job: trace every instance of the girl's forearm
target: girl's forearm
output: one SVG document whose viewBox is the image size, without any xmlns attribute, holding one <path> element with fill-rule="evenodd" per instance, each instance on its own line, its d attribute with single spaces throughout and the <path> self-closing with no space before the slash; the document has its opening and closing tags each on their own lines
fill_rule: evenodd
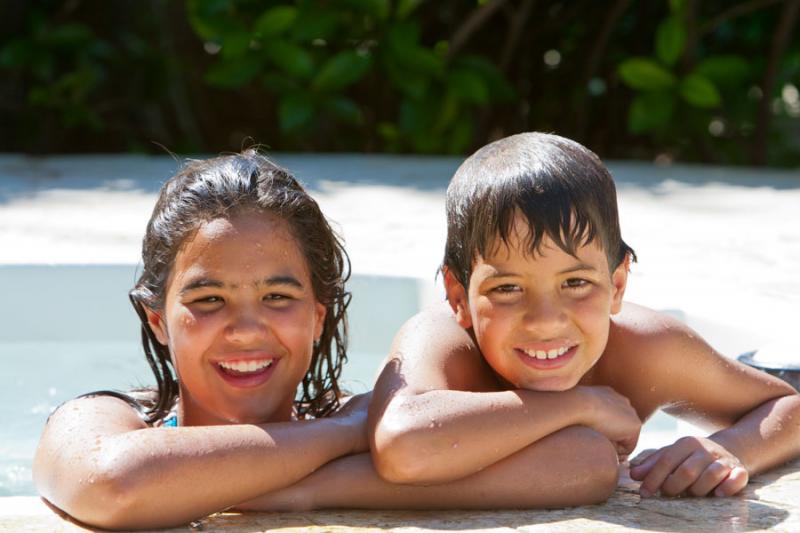
<svg viewBox="0 0 800 533">
<path fill-rule="evenodd" d="M 247 425 L 143 429 L 99 439 L 97 448 L 86 461 L 94 464 L 83 480 L 83 489 L 73 491 L 76 497 L 71 502 L 55 501 L 73 516 L 96 525 L 113 528 L 145 528 L 178 525 L 223 509 L 249 498 L 293 484 L 331 460 L 354 451 L 354 428 L 341 419 L 330 418 L 305 422 L 276 423 L 263 426 Z"/>
<path fill-rule="evenodd" d="M 377 474 L 369 454 L 359 454 L 338 459 L 324 466 L 294 486 L 271 493 L 236 507 L 242 509 L 272 511 L 291 511 L 332 508 L 400 509 L 517 508 L 556 507 L 598 503 L 604 501 L 613 491 L 618 481 L 616 453 L 610 442 L 597 432 L 584 427 L 572 427 L 557 432 L 471 476 L 442 484 L 425 486 L 394 484 L 386 481 Z"/>
<path fill-rule="evenodd" d="M 397 396 L 391 400 L 374 428 L 372 450 L 379 473 L 389 481 L 403 483 L 438 483 L 458 479 L 473 474 L 522 449 L 534 442 L 563 428 L 580 423 L 581 411 L 586 407 L 575 389 L 561 392 L 539 392 L 523 390 L 492 392 L 473 392 L 446 390 L 438 390 L 411 396 Z"/>
<path fill-rule="evenodd" d="M 740 460 L 751 476 L 769 469 L 800 455 L 800 395 L 793 394 L 768 401 L 750 412 L 730 427 L 714 434 L 709 437 L 724 447 Z"/>
</svg>

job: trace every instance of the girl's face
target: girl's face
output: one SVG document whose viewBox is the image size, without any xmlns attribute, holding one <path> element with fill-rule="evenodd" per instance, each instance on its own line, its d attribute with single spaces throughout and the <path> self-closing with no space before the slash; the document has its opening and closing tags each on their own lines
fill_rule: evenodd
<svg viewBox="0 0 800 533">
<path fill-rule="evenodd" d="M 273 215 L 246 211 L 229 219 L 221 218 L 205 222 L 184 242 L 177 255 L 168 280 L 164 309 L 160 312 L 148 311 L 149 322 L 159 341 L 168 346 L 180 386 L 180 415 L 182 425 L 203 425 L 233 423 L 260 423 L 290 420 L 296 388 L 308 370 L 314 342 L 321 334 L 326 308 L 315 299 L 307 263 L 299 245 L 286 222 Z"/>
</svg>

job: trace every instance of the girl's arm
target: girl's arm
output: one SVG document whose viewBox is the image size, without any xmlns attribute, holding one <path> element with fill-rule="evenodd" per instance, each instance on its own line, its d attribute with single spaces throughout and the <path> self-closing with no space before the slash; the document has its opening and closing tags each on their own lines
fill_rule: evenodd
<svg viewBox="0 0 800 533">
<path fill-rule="evenodd" d="M 291 511 L 332 508 L 395 509 L 494 509 L 560 507 L 604 502 L 616 488 L 618 477 L 616 452 L 607 439 L 593 430 L 583 427 L 571 427 L 555 433 L 475 474 L 459 480 L 430 486 L 394 484 L 383 480 L 376 472 L 369 454 L 359 454 L 338 459 L 321 468 L 295 485 L 263 496 L 235 507 L 242 510 Z"/>
<path fill-rule="evenodd" d="M 366 449 L 366 398 L 345 409 L 342 415 L 318 420 L 268 424 L 169 428 L 148 428 L 132 408 L 121 400 L 110 397 L 95 397 L 70 401 L 55 412 L 46 426 L 34 459 L 34 482 L 42 496 L 80 521 L 109 529 L 165 527 L 185 523 L 264 493 L 293 484 L 332 459 Z"/>
<path fill-rule="evenodd" d="M 649 396 L 657 396 L 656 401 L 667 412 L 715 430 L 708 438 L 685 437 L 647 457 L 632 463 L 631 477 L 642 480 L 642 494 L 650 495 L 660 491 L 667 495 L 686 493 L 694 495 L 716 494 L 721 496 L 735 494 L 746 485 L 749 477 L 800 455 L 800 398 L 791 386 L 779 379 L 722 356 L 683 323 L 638 307 L 638 332 L 627 334 L 623 324 L 622 335 L 612 335 L 610 343 L 619 346 L 622 341 L 627 346 L 627 363 L 617 359 L 615 365 L 628 368 L 627 376 L 637 376 L 635 384 L 630 378 L 618 389 L 629 396 L 634 404 L 654 402 Z"/>
<path fill-rule="evenodd" d="M 629 453 L 635 445 L 640 425 L 638 417 L 625 398 L 606 387 L 580 387 L 564 392 L 539 392 L 523 390 L 501 390 L 493 374 L 481 357 L 468 334 L 455 322 L 449 309 L 443 306 L 425 311 L 410 320 L 397 335 L 389 360 L 376 384 L 370 409 L 370 428 L 371 448 L 378 473 L 386 480 L 401 483 L 443 483 L 471 475 L 568 426 L 587 425 L 602 433 L 617 446 L 620 453 Z"/>
</svg>

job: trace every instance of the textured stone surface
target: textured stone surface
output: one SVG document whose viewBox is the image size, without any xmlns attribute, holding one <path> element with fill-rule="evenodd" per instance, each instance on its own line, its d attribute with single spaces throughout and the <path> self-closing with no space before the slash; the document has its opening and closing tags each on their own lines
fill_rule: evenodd
<svg viewBox="0 0 800 533">
<path fill-rule="evenodd" d="M 216 514 L 195 524 L 164 531 L 215 531 L 235 533 L 253 533 L 265 531 L 295 532 L 383 531 L 404 532 L 427 531 L 462 532 L 471 531 L 572 532 L 576 531 L 597 532 L 643 531 L 666 532 L 730 532 L 763 530 L 793 532 L 800 532 L 800 459 L 753 480 L 744 492 L 733 498 L 657 498 L 641 500 L 637 492 L 637 483 L 625 477 L 616 492 L 606 504 L 572 509 L 517 511 L 323 511 L 288 513 Z M 90 531 L 54 513 L 39 499 L 32 497 L 0 498 L 0 531 L 27 532 L 69 532 Z"/>
</svg>

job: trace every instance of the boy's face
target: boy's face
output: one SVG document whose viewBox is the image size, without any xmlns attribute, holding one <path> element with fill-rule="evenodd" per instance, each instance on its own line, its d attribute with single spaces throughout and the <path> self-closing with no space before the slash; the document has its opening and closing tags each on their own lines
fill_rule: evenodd
<svg viewBox="0 0 800 533">
<path fill-rule="evenodd" d="M 497 374 L 517 388 L 544 391 L 562 391 L 572 388 L 602 355 L 608 339 L 611 315 L 620 310 L 627 277 L 627 261 L 623 262 L 614 272 L 610 272 L 606 255 L 602 248 L 594 242 L 576 249 L 576 258 L 563 251 L 546 235 L 542 240 L 541 253 L 529 253 L 528 248 L 528 225 L 523 217 L 517 216 L 507 246 L 501 242 L 490 255 L 476 259 L 467 290 L 448 272 L 445 276 L 448 299 L 462 328 L 472 328 L 484 358 Z"/>
</svg>

